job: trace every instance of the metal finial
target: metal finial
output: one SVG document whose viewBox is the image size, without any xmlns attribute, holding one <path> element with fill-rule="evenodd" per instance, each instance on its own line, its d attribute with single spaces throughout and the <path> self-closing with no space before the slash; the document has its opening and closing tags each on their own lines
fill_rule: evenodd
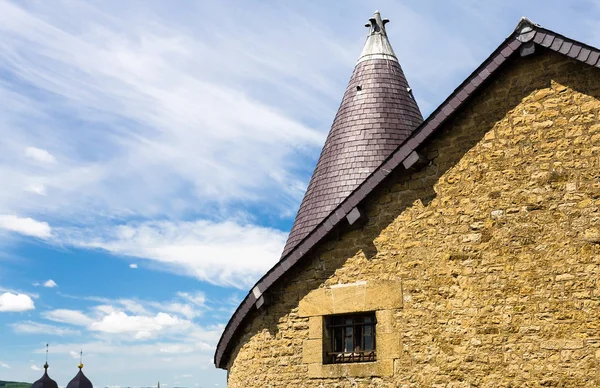
<svg viewBox="0 0 600 388">
<path fill-rule="evenodd" d="M 78 366 L 79 369 L 82 369 L 84 365 L 83 366 L 82 359 L 82 355 L 83 353 L 81 349 L 80 354 L 80 362 Z"/>
<path fill-rule="evenodd" d="M 46 344 L 46 354 L 44 368 L 46 372 L 49 366 L 48 363 L 48 352 L 49 344 Z"/>
<path fill-rule="evenodd" d="M 369 27 L 369 32 L 363 49 L 357 63 L 370 59 L 385 59 L 399 62 L 389 42 L 387 35 L 385 26 L 390 21 L 387 19 L 382 19 L 379 11 L 375 11 L 374 15 L 370 18 L 368 23 L 364 26 Z"/>
<path fill-rule="evenodd" d="M 377 33 L 381 34 L 386 35 L 385 26 L 389 21 L 389 19 L 382 19 L 379 11 L 377 9 L 374 13 L 373 17 L 369 18 L 369 23 L 365 24 L 365 27 L 369 27 L 370 29 L 370 35 L 376 34 Z"/>
</svg>

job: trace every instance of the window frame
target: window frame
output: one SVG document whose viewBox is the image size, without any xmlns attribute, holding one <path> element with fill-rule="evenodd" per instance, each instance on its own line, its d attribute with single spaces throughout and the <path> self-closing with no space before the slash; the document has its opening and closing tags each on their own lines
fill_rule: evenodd
<svg viewBox="0 0 600 388">
<path fill-rule="evenodd" d="M 357 312 L 345 314 L 340 314 L 324 316 L 324 327 L 326 334 L 323 342 L 324 364 L 337 364 L 348 363 L 371 362 L 377 361 L 377 343 L 376 336 L 377 319 L 375 311 L 367 311 L 365 312 Z M 367 327 L 370 328 L 371 344 L 370 349 L 365 349 L 365 332 Z M 347 343 L 347 338 L 351 338 L 352 349 L 348 350 Z M 347 328 L 351 328 L 350 332 L 350 336 L 348 336 Z"/>
</svg>

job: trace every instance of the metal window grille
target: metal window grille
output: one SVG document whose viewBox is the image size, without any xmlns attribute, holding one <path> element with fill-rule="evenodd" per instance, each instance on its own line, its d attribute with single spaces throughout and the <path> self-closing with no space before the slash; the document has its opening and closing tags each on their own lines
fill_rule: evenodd
<svg viewBox="0 0 600 388">
<path fill-rule="evenodd" d="M 374 312 L 348 315 L 339 315 L 326 317 L 326 325 L 329 342 L 325 344 L 325 350 L 326 360 L 330 363 L 340 363 L 376 361 L 376 320 Z"/>
</svg>

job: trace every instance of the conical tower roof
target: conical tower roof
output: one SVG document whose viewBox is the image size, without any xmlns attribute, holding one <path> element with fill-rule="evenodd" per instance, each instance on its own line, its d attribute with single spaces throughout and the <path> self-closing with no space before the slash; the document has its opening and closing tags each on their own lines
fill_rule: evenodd
<svg viewBox="0 0 600 388">
<path fill-rule="evenodd" d="M 389 42 L 385 28 L 388 19 L 382 19 L 377 10 L 366 26 L 370 29 L 366 42 L 355 68 L 335 118 L 289 236 L 282 256 L 286 255 L 312 231 L 316 226 L 369 176 L 412 132 L 423 120 L 422 116 L 397 58 Z"/>
</svg>

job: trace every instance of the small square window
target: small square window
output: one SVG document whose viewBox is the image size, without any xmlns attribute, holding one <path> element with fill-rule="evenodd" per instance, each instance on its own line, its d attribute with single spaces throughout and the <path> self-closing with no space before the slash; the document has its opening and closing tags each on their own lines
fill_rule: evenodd
<svg viewBox="0 0 600 388">
<path fill-rule="evenodd" d="M 329 316 L 325 317 L 326 332 L 324 338 L 324 363 L 328 364 L 376 361 L 376 320 L 374 311 L 367 313 L 353 314 Z"/>
</svg>

